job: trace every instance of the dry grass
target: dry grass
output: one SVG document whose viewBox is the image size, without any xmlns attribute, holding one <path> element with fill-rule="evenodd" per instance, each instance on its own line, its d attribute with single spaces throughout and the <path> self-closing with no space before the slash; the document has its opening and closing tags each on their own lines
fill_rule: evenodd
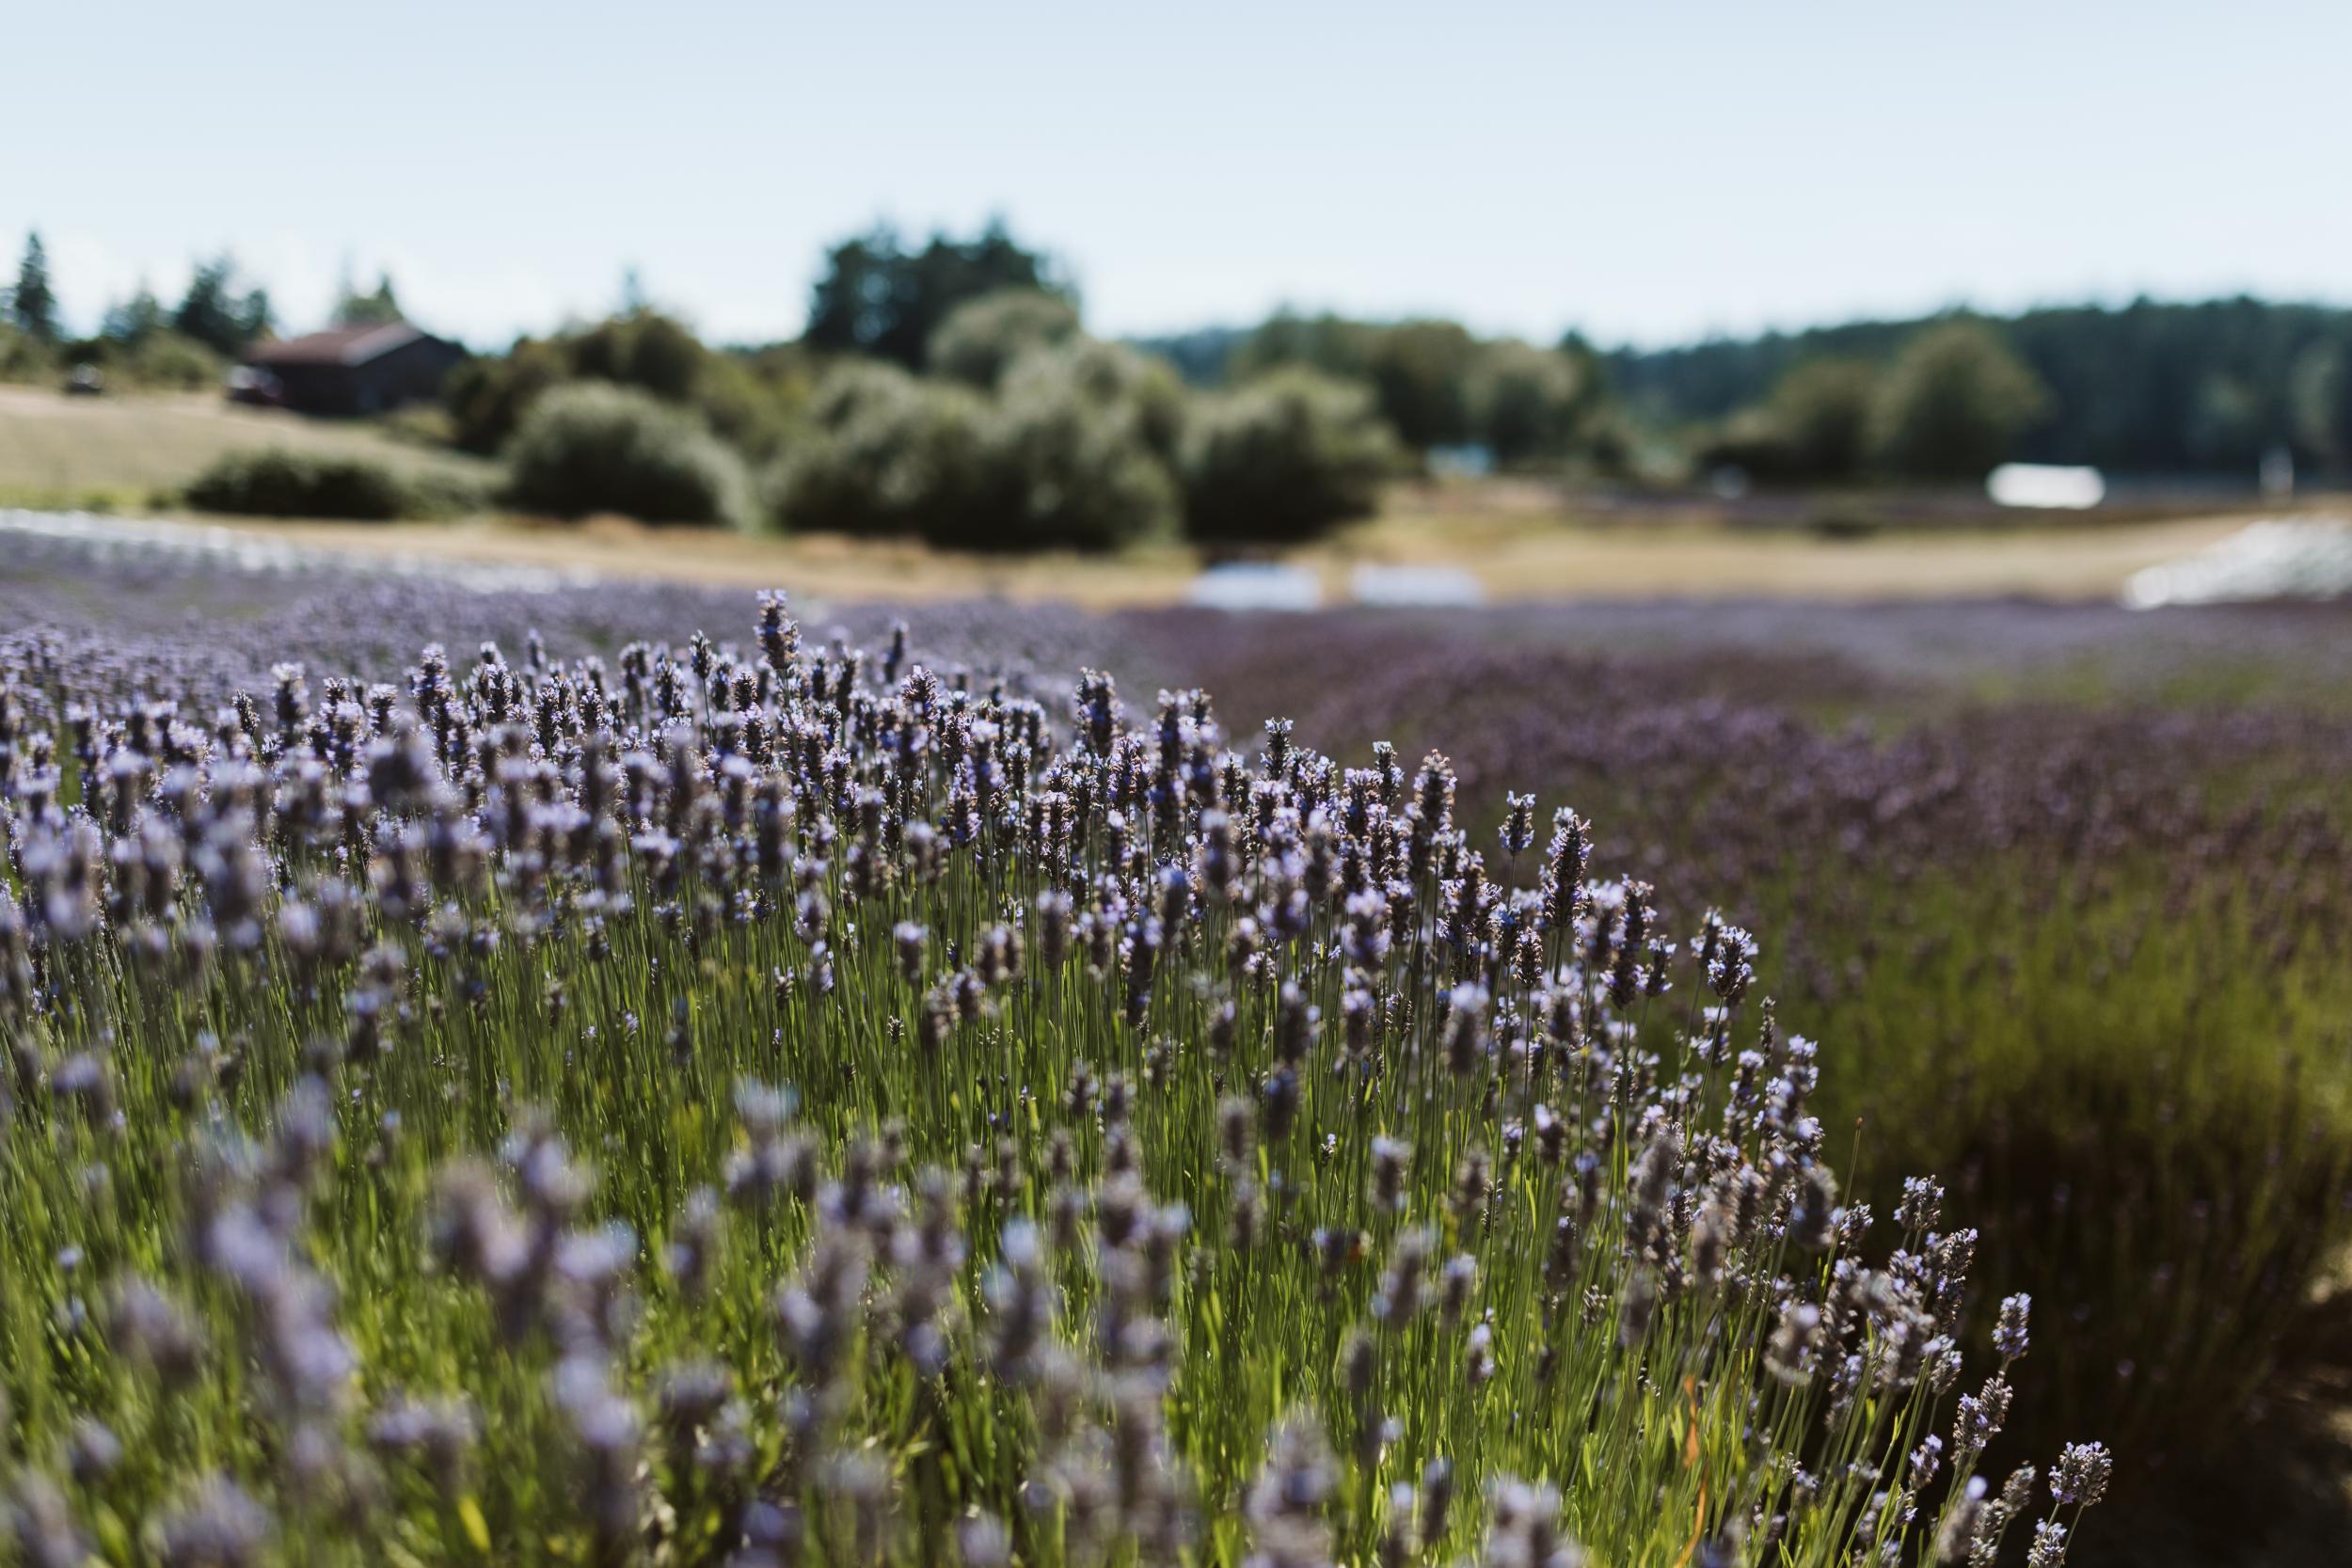
<svg viewBox="0 0 2352 1568">
<path fill-rule="evenodd" d="M 176 491 L 225 452 L 272 447 L 371 458 L 408 470 L 427 469 L 477 479 L 490 471 L 488 464 L 401 442 L 366 424 L 316 420 L 282 411 L 238 406 L 207 393 L 74 398 L 29 387 L 0 387 L 0 500 L 23 504 L 93 505 L 133 510 L 149 504 L 156 493 Z"/>
<path fill-rule="evenodd" d="M 1518 481 L 1398 488 L 1377 518 L 1286 557 L 1319 573 L 1330 600 L 1345 599 L 1349 570 L 1361 563 L 1463 566 L 1496 598 L 1806 597 L 1846 600 L 2007 594 L 2057 599 L 2110 598 L 2133 571 L 2197 549 L 2243 524 L 2242 515 L 2029 520 L 1957 509 L 1957 519 L 1899 523 L 1861 538 L 1834 539 L 1800 527 L 1752 526 L 1708 505 L 1615 507 Z M 1180 600 L 1202 559 L 1185 546 L 1156 546 L 1105 558 L 1061 554 L 1011 558 L 938 552 L 918 544 L 815 536 L 766 540 L 701 530 L 650 529 L 615 517 L 565 526 L 485 516 L 460 524 L 351 525 L 237 520 L 235 528 L 308 546 L 486 564 L 524 565 L 720 585 L 789 581 L 834 597 L 1057 599 L 1101 609 Z M 144 510 L 225 451 L 273 445 L 352 454 L 483 479 L 493 470 L 484 462 L 398 441 L 375 428 L 230 405 L 204 394 L 74 400 L 43 390 L 0 386 L 0 503 Z"/>
<path fill-rule="evenodd" d="M 1804 530 L 1743 527 L 1697 511 L 1602 522 L 1561 508 L 1532 509 L 1522 501 L 1488 507 L 1453 495 L 1401 494 L 1380 516 L 1310 557 L 1338 579 L 1356 562 L 1462 565 L 1496 598 L 1549 597 L 1777 596 L 1848 600 L 1994 594 L 2062 599 L 2111 597 L 2133 572 L 2201 547 L 2244 524 L 2239 515 L 2130 521 L 2071 520 L 2029 528 L 1997 523 L 1886 531 L 1858 539 L 1836 539 Z"/>
<path fill-rule="evenodd" d="M 1460 565 L 1476 577 L 1493 599 L 1799 596 L 1847 601 L 1976 595 L 2071 599 L 2111 598 L 2133 570 L 2192 551 L 2243 525 L 2235 516 L 2023 531 L 1957 530 L 1840 542 L 1799 532 L 1759 532 L 1692 521 L 1597 527 L 1564 514 L 1422 513 L 1405 506 L 1290 559 L 1317 572 L 1333 602 L 1346 597 L 1349 570 L 1360 563 Z M 301 546 L 491 565 L 521 565 L 714 585 L 763 586 L 781 581 L 836 599 L 1008 597 L 1107 609 L 1179 601 L 1202 562 L 1193 550 L 1169 546 L 1112 556 L 991 557 L 938 551 L 918 544 L 816 535 L 779 539 L 690 529 L 655 529 L 612 516 L 572 526 L 491 516 L 455 525 L 235 521 L 234 528 Z"/>
</svg>

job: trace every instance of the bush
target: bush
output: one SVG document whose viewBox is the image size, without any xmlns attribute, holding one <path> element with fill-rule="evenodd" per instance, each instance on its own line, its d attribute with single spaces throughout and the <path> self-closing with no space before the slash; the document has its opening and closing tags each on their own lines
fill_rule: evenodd
<svg viewBox="0 0 2352 1568">
<path fill-rule="evenodd" d="M 1704 463 L 1735 465 L 1767 482 L 1833 482 L 1855 479 L 1866 463 L 1878 373 L 1868 362 L 1847 358 L 1821 358 L 1802 362 L 1783 376 L 1763 404 L 1740 411 L 1723 423 L 1700 450 Z"/>
<path fill-rule="evenodd" d="M 541 397 L 525 416 L 513 444 L 507 499 L 522 509 L 567 517 L 614 511 L 652 523 L 737 524 L 750 521 L 750 484 L 740 459 L 691 414 L 641 390 L 598 383 L 581 383 L 556 388 Z"/>
<path fill-rule="evenodd" d="M 1978 481 L 2005 457 L 2013 439 L 2044 408 L 2048 397 L 2038 379 L 1997 335 L 1979 321 L 1957 320 L 1926 330 L 1910 342 L 1879 387 L 1871 412 L 1871 442 L 1875 462 L 1894 473 L 1918 478 Z"/>
<path fill-rule="evenodd" d="M 1035 289 L 1008 289 L 985 295 L 958 306 L 932 334 L 926 350 L 927 370 L 983 389 L 993 389 L 1017 359 L 1034 351 L 1068 341 L 1079 334 L 1079 315 L 1074 306 L 1059 295 Z"/>
<path fill-rule="evenodd" d="M 1309 318 L 1279 312 L 1249 336 L 1235 356 L 1234 372 L 1246 377 L 1281 367 L 1308 369 L 1370 385 L 1377 413 L 1403 442 L 1415 451 L 1461 442 L 1473 435 L 1469 386 L 1482 348 L 1465 327 L 1449 320 L 1419 319 L 1386 324 L 1353 321 L 1329 315 Z"/>
<path fill-rule="evenodd" d="M 489 456 L 501 451 L 514 435 L 530 406 L 542 395 L 572 375 L 567 356 L 561 344 L 523 337 L 503 356 L 480 355 L 459 364 L 451 373 L 442 395 L 453 426 L 455 445 L 467 451 Z"/>
<path fill-rule="evenodd" d="M 1178 460 L 1187 408 L 1187 390 L 1168 362 L 1119 344 L 1083 337 L 1022 356 L 1006 379 L 1003 391 L 1008 399 L 1022 395 L 1021 388 L 1033 380 L 1060 379 L 1073 382 L 1096 403 L 1121 406 L 1133 421 L 1136 435 L 1158 458 L 1172 468 Z"/>
<path fill-rule="evenodd" d="M 1573 446 L 1592 391 L 1576 362 L 1564 354 L 1516 341 L 1502 341 L 1483 347 L 1471 372 L 1468 394 L 1475 431 L 1500 463 L 1507 465 L 1565 454 Z"/>
<path fill-rule="evenodd" d="M 791 344 L 754 355 L 724 352 L 708 355 L 696 380 L 691 402 L 714 432 L 755 463 L 772 459 L 786 447 L 812 390 L 806 365 Z"/>
<path fill-rule="evenodd" d="M 119 376 L 134 385 L 154 388 L 199 391 L 219 388 L 228 363 L 209 347 L 180 333 L 159 329 L 135 344 L 109 370 L 110 376 Z"/>
<path fill-rule="evenodd" d="M 873 361 L 846 362 L 828 374 L 812 399 L 806 428 L 771 476 L 770 505 L 783 526 L 865 534 L 911 535 L 946 546 L 989 550 L 1052 548 L 1104 549 L 1177 531 L 1178 490 L 1154 440 L 1171 444 L 1182 394 L 1148 360 L 1107 344 L 1074 343 L 1027 354 L 1005 377 L 1001 396 L 991 403 L 960 385 L 923 380 Z"/>
<path fill-rule="evenodd" d="M 692 408 L 715 434 L 755 458 L 771 457 L 780 449 L 807 388 L 801 356 L 788 348 L 752 355 L 715 351 L 701 343 L 684 325 L 652 310 L 638 310 L 549 340 L 519 339 L 505 356 L 479 356 L 453 372 L 442 393 L 457 446 L 486 455 L 503 451 L 536 401 L 557 386 L 575 381 L 599 381 L 640 389 L 669 404 Z"/>
<path fill-rule="evenodd" d="M 1866 361 L 1826 357 L 1797 365 L 1776 384 L 1767 410 L 1785 440 L 1794 477 L 1828 480 L 1852 478 L 1863 467 L 1867 453 L 1869 422 L 1878 372 Z"/>
<path fill-rule="evenodd" d="M 1313 537 L 1343 521 L 1373 511 L 1380 481 L 1396 463 L 1395 441 L 1375 414 L 1366 390 L 1308 371 L 1286 368 L 1234 391 L 1205 398 L 1196 408 L 1183 438 L 1180 468 L 1188 532 L 1208 541 L 1280 543 Z"/>
<path fill-rule="evenodd" d="M 1150 404 L 1121 380 L 1129 352 L 1098 344 L 1034 353 L 1014 367 L 983 426 L 981 459 L 986 499 L 981 506 L 946 519 L 961 527 L 939 542 L 993 549 L 1059 547 L 1105 549 L 1178 532 L 1182 509 L 1177 485 L 1150 436 Z M 1149 384 L 1147 364 L 1138 382 Z"/>
<path fill-rule="evenodd" d="M 805 429 L 770 475 L 770 515 L 784 527 L 871 535 L 954 536 L 973 531 L 963 515 L 992 505 L 982 448 L 987 404 L 964 388 L 920 380 L 892 366 L 849 360 L 827 373 L 812 394 Z"/>
<path fill-rule="evenodd" d="M 454 515 L 479 503 L 480 497 L 458 483 L 445 479 L 405 476 L 380 463 L 361 458 L 272 449 L 226 454 L 188 485 L 183 497 L 189 505 L 204 511 L 256 516 L 308 517 L 374 521 Z"/>
<path fill-rule="evenodd" d="M 681 323 L 653 310 L 639 309 L 603 321 L 564 340 L 573 375 L 638 388 L 666 401 L 678 404 L 691 400 L 710 351 Z"/>
<path fill-rule="evenodd" d="M 56 360 L 50 349 L 11 325 L 0 322 L 0 382 L 46 381 L 56 372 Z"/>
</svg>

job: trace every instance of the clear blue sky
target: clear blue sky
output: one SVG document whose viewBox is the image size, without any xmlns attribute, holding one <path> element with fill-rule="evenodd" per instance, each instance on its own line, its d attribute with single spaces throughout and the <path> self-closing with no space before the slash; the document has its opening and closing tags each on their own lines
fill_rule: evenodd
<svg viewBox="0 0 2352 1568">
<path fill-rule="evenodd" d="M 1551 4 L 829 5 L 411 0 L 397 6 L 23 0 L 9 8 L 0 93 L 0 248 L 41 228 L 74 325 L 145 277 L 168 294 L 198 253 L 232 245 L 299 327 L 317 320 L 346 261 L 364 277 L 389 266 L 414 316 L 480 343 L 610 306 L 630 263 L 655 298 L 730 340 L 795 333 L 822 243 L 885 214 L 911 228 L 974 225 L 993 211 L 1073 262 L 1095 329 L 1122 334 L 1256 319 L 1279 302 L 1375 314 L 1446 312 L 1493 331 L 1649 341 L 1945 305 L 2237 292 L 2352 301 L 2352 3 L 2168 4 Z"/>
</svg>

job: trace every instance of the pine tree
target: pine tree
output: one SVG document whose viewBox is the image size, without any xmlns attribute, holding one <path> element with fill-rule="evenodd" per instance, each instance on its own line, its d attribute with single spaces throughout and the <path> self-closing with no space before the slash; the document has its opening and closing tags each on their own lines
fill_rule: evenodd
<svg viewBox="0 0 2352 1568">
<path fill-rule="evenodd" d="M 338 324 L 350 326 L 381 325 L 402 321 L 404 313 L 395 294 L 389 273 L 382 273 L 373 293 L 361 293 L 346 276 L 333 317 Z"/>
<path fill-rule="evenodd" d="M 49 274 L 45 248 L 37 231 L 29 233 L 16 283 L 9 293 L 10 313 L 17 326 L 30 337 L 43 343 L 54 343 L 58 337 L 57 304 Z"/>
<path fill-rule="evenodd" d="M 167 325 L 165 309 L 143 279 L 135 293 L 128 299 L 110 307 L 102 322 L 101 337 L 135 346 L 145 342 Z"/>
<path fill-rule="evenodd" d="M 240 296 L 234 292 L 235 263 L 226 253 L 197 267 L 186 294 L 172 317 L 174 329 L 228 356 L 239 355 L 255 340 L 267 334 L 272 327 L 272 312 L 265 292 L 258 286 Z"/>
</svg>

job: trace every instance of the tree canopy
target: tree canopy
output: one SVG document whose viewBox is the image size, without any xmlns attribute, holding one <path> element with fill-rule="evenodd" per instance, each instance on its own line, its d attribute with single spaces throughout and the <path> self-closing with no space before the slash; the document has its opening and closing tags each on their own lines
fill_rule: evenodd
<svg viewBox="0 0 2352 1568">
<path fill-rule="evenodd" d="M 275 317 L 265 290 L 257 285 L 239 293 L 237 265 L 227 252 L 198 266 L 186 293 L 172 317 L 172 328 L 225 356 L 234 356 L 273 329 Z"/>
<path fill-rule="evenodd" d="M 55 343 L 60 333 L 57 302 L 50 277 L 45 247 L 38 232 L 29 233 L 14 285 L 8 292 L 8 316 L 18 329 L 40 343 Z"/>
<path fill-rule="evenodd" d="M 385 325 L 405 320 L 404 311 L 397 299 L 389 273 L 383 273 L 373 292 L 362 293 L 346 277 L 341 288 L 332 318 L 340 325 L 350 326 Z"/>
<path fill-rule="evenodd" d="M 2240 297 L 2185 304 L 2138 300 L 2119 308 L 2090 305 L 2035 309 L 2010 317 L 1971 316 L 2013 353 L 2048 393 L 2032 420 L 2017 431 L 2006 456 L 2022 460 L 2095 465 L 2111 472 L 2155 473 L 2249 469 L 2271 449 L 2284 445 L 2301 464 L 2352 466 L 2352 380 L 2333 368 L 2352 361 L 2352 309 Z M 1872 321 L 1655 350 L 1619 350 L 1608 356 L 1612 381 L 1636 415 L 1666 428 L 1715 421 L 1765 406 L 1776 385 L 1801 364 L 1837 358 L 1885 371 L 1911 341 L 1952 315 L 1899 321 Z"/>
<path fill-rule="evenodd" d="M 2042 385 L 1994 331 L 1979 322 L 1955 319 L 1915 337 L 1879 383 L 1870 409 L 1868 436 L 1876 462 L 1889 471 L 1923 479 L 1979 480 L 2009 453 L 2019 432 L 2032 422 L 2048 401 Z"/>
<path fill-rule="evenodd" d="M 1009 288 L 1072 295 L 1052 258 L 1023 246 L 999 220 L 992 220 L 976 237 L 961 240 L 937 230 L 920 249 L 911 248 L 895 228 L 885 223 L 831 247 L 814 290 L 803 341 L 813 349 L 869 354 L 913 370 L 920 368 L 932 335 L 959 304 Z"/>
</svg>

